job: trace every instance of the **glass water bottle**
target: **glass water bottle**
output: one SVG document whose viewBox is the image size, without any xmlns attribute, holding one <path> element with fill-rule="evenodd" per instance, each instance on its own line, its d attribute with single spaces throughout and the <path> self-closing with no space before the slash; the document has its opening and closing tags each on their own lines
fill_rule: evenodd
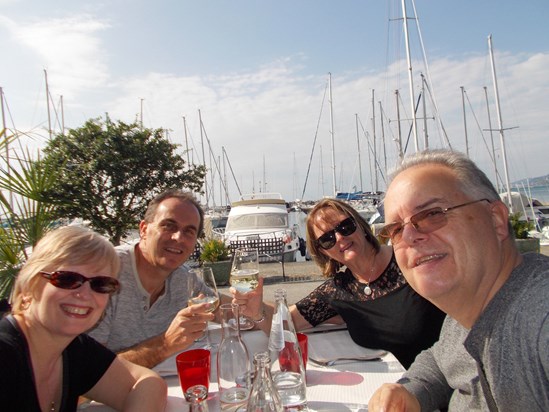
<svg viewBox="0 0 549 412">
<path fill-rule="evenodd" d="M 255 368 L 254 379 L 251 392 L 246 409 L 246 412 L 280 412 L 284 411 L 280 397 L 273 383 L 270 371 L 270 358 L 268 352 L 259 352 L 254 355 L 254 366 Z"/>
<path fill-rule="evenodd" d="M 249 396 L 250 380 L 250 363 L 248 351 L 240 336 L 239 315 L 239 306 L 236 304 L 225 304 L 220 306 L 222 321 L 222 337 L 217 356 L 217 363 L 218 383 L 221 405 L 238 405 L 246 402 Z"/>
<path fill-rule="evenodd" d="M 285 410 L 290 411 L 307 410 L 305 371 L 301 351 L 286 299 L 286 291 L 282 289 L 277 289 L 275 293 L 276 304 L 272 322 L 268 345 L 271 363 L 271 373 L 274 385 L 278 392 Z"/>
</svg>

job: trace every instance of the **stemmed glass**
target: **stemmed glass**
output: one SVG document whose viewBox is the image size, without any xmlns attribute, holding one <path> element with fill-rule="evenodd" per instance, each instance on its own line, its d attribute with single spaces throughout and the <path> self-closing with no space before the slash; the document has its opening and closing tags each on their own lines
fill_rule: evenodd
<svg viewBox="0 0 549 412">
<path fill-rule="evenodd" d="M 245 293 L 256 289 L 258 285 L 259 265 L 259 254 L 257 248 L 239 248 L 234 251 L 234 256 L 229 281 L 230 285 L 240 292 L 244 292 Z M 248 330 L 254 328 L 254 322 L 249 318 L 241 314 L 239 321 L 241 330 Z"/>
<path fill-rule="evenodd" d="M 219 295 L 214 275 L 212 269 L 208 267 L 191 269 L 190 272 L 196 276 L 189 276 L 188 288 L 189 292 L 188 306 L 204 303 L 210 303 L 210 308 L 206 310 L 207 314 L 215 311 L 219 305 Z M 211 343 L 209 335 L 208 325 L 207 323 L 204 335 L 206 338 L 207 343 L 205 348 L 212 349 L 214 345 Z"/>
</svg>

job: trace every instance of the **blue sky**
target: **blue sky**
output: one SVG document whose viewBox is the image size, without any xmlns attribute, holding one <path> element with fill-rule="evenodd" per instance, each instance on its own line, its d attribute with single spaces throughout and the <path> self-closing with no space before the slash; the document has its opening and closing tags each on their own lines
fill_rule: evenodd
<svg viewBox="0 0 549 412">
<path fill-rule="evenodd" d="M 184 145 L 183 119 L 185 115 L 193 160 L 201 163 L 199 108 L 214 157 L 220 158 L 223 146 L 242 192 L 263 191 L 282 193 L 287 200 L 299 198 L 314 199 L 333 193 L 329 112 L 329 103 L 323 99 L 330 71 L 332 76 L 336 189 L 343 191 L 373 189 L 376 183 L 366 148 L 372 141 L 372 88 L 375 92 L 376 148 L 379 155 L 385 149 L 389 170 L 396 161 L 396 88 L 401 94 L 401 120 L 411 117 L 402 24 L 401 0 L 296 0 L 292 1 L 210 0 L 77 2 L 73 1 L 0 0 L 0 48 L 4 57 L 0 69 L 0 82 L 9 108 L 8 127 L 30 134 L 24 144 L 41 147 L 48 138 L 43 69 L 47 69 L 51 96 L 59 109 L 59 95 L 63 95 L 65 127 L 78 127 L 87 119 L 105 115 L 129 122 L 139 117 L 142 98 L 144 126 L 167 129 L 170 141 Z M 519 127 L 505 132 L 510 180 L 547 174 L 549 115 L 549 28 L 549 2 L 545 0 L 454 1 L 438 0 L 416 0 L 416 10 L 430 72 L 430 81 L 440 114 L 434 114 L 428 98 L 427 117 L 440 117 L 454 149 L 465 151 L 465 132 L 460 85 L 466 89 L 466 117 L 469 154 L 492 178 L 493 168 L 488 154 L 489 138 L 484 88 L 488 87 L 492 127 L 498 128 L 486 36 L 493 35 L 504 127 Z M 426 73 L 415 20 L 409 20 L 416 99 L 420 88 L 420 73 Z M 436 120 L 428 120 L 430 147 L 446 146 Z M 380 139 L 379 101 L 385 113 L 385 143 Z M 496 157 L 501 175 L 504 171 L 496 132 Z M 236 184 L 229 178 L 230 200 L 237 199 Z M 384 181 L 378 172 L 378 188 L 384 190 Z M 414 17 L 412 2 L 408 1 L 408 16 Z M 402 129 L 409 129 L 409 121 L 401 121 Z M 411 141 L 407 153 L 415 151 Z M 223 202 L 217 192 L 216 204 Z"/>
</svg>

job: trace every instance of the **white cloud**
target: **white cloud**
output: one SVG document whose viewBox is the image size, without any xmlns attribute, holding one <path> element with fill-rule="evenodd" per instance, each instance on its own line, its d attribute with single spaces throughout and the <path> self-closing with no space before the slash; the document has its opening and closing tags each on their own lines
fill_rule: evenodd
<svg viewBox="0 0 549 412">
<path fill-rule="evenodd" d="M 3 16 L 0 22 L 9 32 L 12 38 L 20 45 L 36 54 L 38 60 L 49 73 L 50 83 L 65 95 L 69 97 L 76 97 L 80 92 L 105 85 L 109 76 L 107 62 L 107 57 L 102 50 L 101 43 L 98 37 L 98 33 L 108 28 L 109 24 L 90 15 L 74 15 L 69 17 L 44 20 L 35 20 L 28 22 L 15 22 Z"/>
<path fill-rule="evenodd" d="M 65 103 L 86 113 L 67 126 L 77 127 L 87 119 L 109 113 L 112 119 L 129 122 L 139 118 L 140 99 L 143 99 L 145 127 L 169 129 L 171 141 L 184 145 L 183 118 L 185 115 L 194 149 L 194 159 L 201 157 L 198 110 L 201 110 L 204 126 L 216 157 L 221 155 L 221 145 L 225 148 L 239 184 L 245 193 L 258 188 L 265 168 L 268 191 L 280 191 L 287 200 L 301 196 L 322 106 L 323 112 L 319 123 L 317 141 L 305 197 L 312 200 L 331 193 L 331 150 L 328 100 L 323 101 L 328 75 L 324 73 L 312 75 L 305 72 L 306 59 L 302 54 L 280 59 L 254 69 L 230 73 L 183 76 L 178 73 L 146 72 L 146 65 L 137 69 L 145 74 L 117 78 L 109 72 L 108 57 L 103 50 L 99 35 L 110 27 L 108 22 L 86 15 L 74 15 L 68 18 L 18 23 L 0 16 L 0 24 L 21 45 L 47 68 L 52 89 L 66 97 Z M 389 66 L 387 73 L 375 72 L 367 68 L 332 74 L 336 170 L 339 189 L 345 191 L 359 185 L 355 113 L 371 138 L 372 89 L 375 89 L 378 153 L 382 150 L 378 100 L 382 102 L 386 117 L 384 125 L 389 168 L 395 163 L 397 127 L 394 90 L 398 88 L 401 94 L 401 119 L 410 118 L 407 78 L 403 61 Z M 504 126 L 521 126 L 506 133 L 513 180 L 548 173 L 546 159 L 547 155 L 546 132 L 549 128 L 549 81 L 545 69 L 549 64 L 549 53 L 523 54 L 496 53 Z M 465 151 L 462 106 L 460 86 L 464 86 L 481 128 L 487 128 L 483 86 L 489 89 L 493 127 L 497 127 L 490 68 L 487 56 L 473 55 L 455 56 L 430 60 L 433 88 L 449 139 L 455 149 Z M 471 156 L 491 175 L 489 159 L 481 134 L 489 140 L 489 133 L 480 131 L 468 106 L 467 118 Z M 364 190 L 371 190 L 367 143 L 360 129 Z M 445 142 L 438 136 L 436 123 L 430 119 L 429 128 L 432 146 L 441 146 Z M 420 64 L 414 61 L 416 98 L 421 87 L 419 80 Z M 403 138 L 407 136 L 409 123 L 402 120 Z M 231 181 L 231 197 L 235 198 L 235 185 Z"/>
<path fill-rule="evenodd" d="M 254 177 L 256 191 L 263 176 L 263 161 L 265 157 L 267 190 L 281 191 L 288 200 L 301 195 L 328 75 L 304 77 L 289 59 L 248 72 L 209 76 L 182 77 L 158 73 L 122 81 L 121 94 L 109 110 L 113 118 L 134 119 L 139 110 L 139 98 L 145 98 L 145 126 L 170 128 L 173 141 L 183 144 L 182 115 L 186 116 L 191 135 L 200 158 L 200 133 L 197 111 L 201 109 L 204 125 L 216 156 L 221 156 L 221 146 L 225 147 L 240 185 L 244 192 L 252 191 Z M 401 84 L 401 118 L 410 117 L 406 80 L 380 73 L 371 73 L 361 76 L 350 74 L 332 74 L 337 183 L 339 190 L 350 190 L 359 185 L 355 114 L 371 136 L 371 89 L 376 87 L 376 111 L 379 120 L 378 100 L 383 100 L 384 110 L 392 122 L 384 125 L 390 167 L 396 159 L 396 145 L 391 139 L 397 135 L 394 96 L 395 85 Z M 549 82 L 543 71 L 549 62 L 549 54 L 522 56 L 503 54 L 498 56 L 500 87 L 504 90 L 505 100 L 502 104 L 506 124 L 521 123 L 521 130 L 507 132 L 512 164 L 516 164 L 514 180 L 525 176 L 524 164 L 538 165 L 531 175 L 547 173 L 539 148 L 548 128 L 546 112 Z M 460 86 L 465 86 L 474 113 L 467 107 L 470 154 L 490 173 L 489 157 L 481 136 L 487 126 L 483 87 L 488 86 L 493 125 L 497 127 L 490 68 L 484 56 L 466 56 L 458 58 L 431 61 L 431 72 L 439 106 L 450 141 L 455 149 L 465 151 L 462 105 Z M 316 198 L 322 195 L 320 181 L 320 145 L 322 149 L 326 194 L 331 192 L 329 105 L 326 99 L 319 128 L 318 139 L 307 190 L 307 198 Z M 361 142 L 364 190 L 370 190 L 370 177 L 366 141 Z M 445 141 L 437 135 L 435 122 L 430 120 L 431 147 L 440 147 Z M 403 121 L 403 133 L 406 138 L 409 124 Z M 531 154 L 527 149 L 530 145 L 539 149 Z M 377 137 L 380 146 L 380 127 L 378 122 Z M 413 151 L 414 144 L 409 142 L 409 151 Z M 417 94 L 422 85 L 416 84 Z M 387 90 L 378 87 L 387 84 Z M 481 125 L 476 126 L 475 116 Z"/>
</svg>

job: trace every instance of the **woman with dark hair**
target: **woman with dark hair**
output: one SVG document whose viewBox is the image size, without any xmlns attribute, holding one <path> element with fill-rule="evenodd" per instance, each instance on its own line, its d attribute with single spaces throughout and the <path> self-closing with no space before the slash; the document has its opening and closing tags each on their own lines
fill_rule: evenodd
<svg viewBox="0 0 549 412">
<path fill-rule="evenodd" d="M 384 349 L 393 353 L 406 368 L 411 364 L 419 352 L 430 347 L 438 338 L 444 315 L 441 311 L 420 296 L 408 285 L 395 260 L 392 247 L 380 244 L 373 234 L 367 222 L 347 203 L 333 199 L 323 199 L 309 213 L 307 220 L 307 244 L 309 252 L 322 271 L 327 280 L 308 295 L 289 308 L 296 330 L 303 330 L 323 323 L 346 324 L 352 340 L 363 347 Z M 273 310 L 271 305 L 262 304 L 262 281 L 255 291 L 243 294 L 231 289 L 235 302 L 243 306 L 243 313 L 258 321 L 257 326 L 267 332 Z"/>
</svg>

